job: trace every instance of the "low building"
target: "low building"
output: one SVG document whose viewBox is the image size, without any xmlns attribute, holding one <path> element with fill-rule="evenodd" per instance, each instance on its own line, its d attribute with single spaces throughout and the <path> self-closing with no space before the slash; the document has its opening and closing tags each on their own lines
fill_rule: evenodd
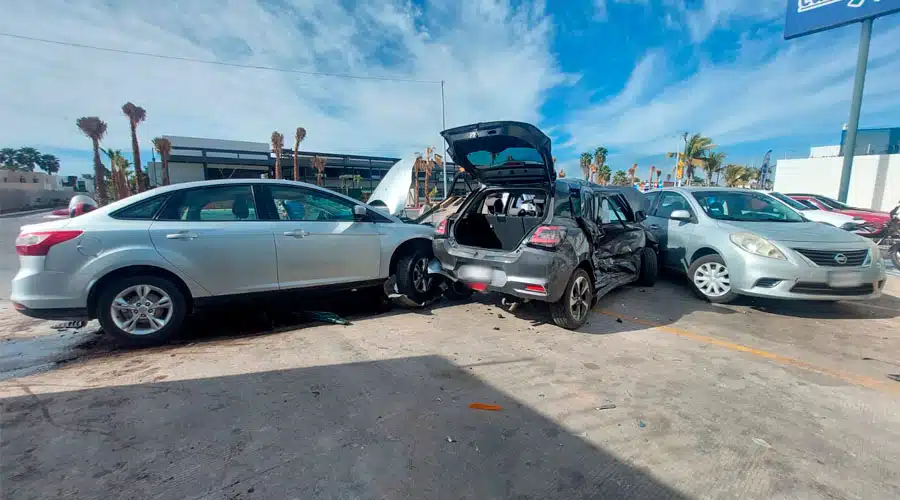
<svg viewBox="0 0 900 500">
<path fill-rule="evenodd" d="M 48 174 L 44 172 L 31 172 L 0 169 L 0 214 L 33 208 L 39 208 L 63 205 L 68 202 L 74 192 L 72 188 L 64 186 L 64 180 L 56 175 Z"/>
<path fill-rule="evenodd" d="M 853 206 L 885 211 L 891 210 L 900 200 L 900 128 L 887 129 L 859 129 L 848 193 L 847 203 Z M 837 146 L 814 147 L 810 150 L 810 158 L 778 160 L 774 190 L 787 193 L 798 192 L 819 194 L 837 199 L 842 171 L 844 144 Z"/>
<path fill-rule="evenodd" d="M 169 178 L 171 183 L 205 180 L 239 178 L 258 178 L 262 176 L 274 176 L 275 158 L 268 143 L 171 136 L 163 136 L 171 142 L 172 148 L 169 158 Z M 317 180 L 316 172 L 312 165 L 312 159 L 317 156 L 325 159 L 324 187 L 363 199 L 374 190 L 380 180 L 400 158 L 369 156 L 322 152 L 300 151 L 298 161 L 301 181 L 315 184 Z M 281 160 L 282 178 L 293 179 L 293 150 L 288 147 L 283 152 Z M 162 167 L 157 158 L 146 166 L 151 186 L 162 185 Z"/>
</svg>

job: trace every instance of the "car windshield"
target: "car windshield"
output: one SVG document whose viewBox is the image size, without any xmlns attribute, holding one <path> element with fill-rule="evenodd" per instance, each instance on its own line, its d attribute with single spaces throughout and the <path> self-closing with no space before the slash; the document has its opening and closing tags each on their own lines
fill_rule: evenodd
<svg viewBox="0 0 900 500">
<path fill-rule="evenodd" d="M 812 208 L 801 203 L 781 193 L 775 192 L 770 192 L 766 193 L 794 209 L 801 211 L 811 210 L 815 210 L 817 208 Z"/>
<path fill-rule="evenodd" d="M 502 165 L 509 162 L 537 163 L 542 165 L 543 159 L 538 151 L 532 148 L 512 147 L 504 150 L 498 153 L 494 153 L 485 150 L 472 152 L 467 154 L 467 159 L 475 166 L 481 168 L 489 168 Z"/>
<path fill-rule="evenodd" d="M 803 222 L 807 221 L 801 215 L 780 201 L 765 194 L 748 191 L 699 191 L 692 193 L 704 212 L 713 219 L 719 220 L 753 222 Z"/>
<path fill-rule="evenodd" d="M 825 205 L 831 208 L 837 210 L 841 210 L 852 209 L 854 208 L 850 206 L 833 199 L 821 196 L 816 196 L 815 198 Z"/>
</svg>

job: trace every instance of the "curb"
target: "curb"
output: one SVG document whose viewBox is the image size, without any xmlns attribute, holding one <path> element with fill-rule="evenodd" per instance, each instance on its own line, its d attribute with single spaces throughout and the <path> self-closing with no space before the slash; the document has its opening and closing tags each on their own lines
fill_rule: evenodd
<svg viewBox="0 0 900 500">
<path fill-rule="evenodd" d="M 23 216 L 45 212 L 50 212 L 56 209 L 52 208 L 43 208 L 45 209 L 40 209 L 27 211 L 15 212 L 3 214 L 0 214 L 0 218 L 10 218 Z"/>
</svg>

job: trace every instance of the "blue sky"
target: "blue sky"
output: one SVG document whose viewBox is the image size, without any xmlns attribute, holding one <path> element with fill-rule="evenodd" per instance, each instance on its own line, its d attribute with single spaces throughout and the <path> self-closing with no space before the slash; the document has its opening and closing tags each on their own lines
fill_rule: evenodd
<svg viewBox="0 0 900 500">
<path fill-rule="evenodd" d="M 535 123 L 553 137 L 555 154 L 568 173 L 577 175 L 577 154 L 601 145 L 612 151 L 608 161 L 615 171 L 639 163 L 639 177 L 654 166 L 671 165 L 662 154 L 677 147 L 681 132 L 698 132 L 711 136 L 732 163 L 759 163 L 766 150 L 774 149 L 773 157 L 807 155 L 810 146 L 836 144 L 848 114 L 859 27 L 852 26 L 788 42 L 781 39 L 786 0 L 578 0 L 550 2 L 482 0 L 473 2 L 377 0 L 347 1 L 314 0 L 280 1 L 228 0 L 213 10 L 205 0 L 186 0 L 163 10 L 143 2 L 87 0 L 47 0 L 38 6 L 29 1 L 6 4 L 0 31 L 77 43 L 210 60 L 339 73 L 423 80 L 445 80 L 447 126 L 504 118 Z M 90 144 L 74 127 L 76 117 L 96 114 L 110 123 L 106 146 L 131 151 L 127 123 L 119 108 L 128 100 L 147 108 L 148 120 L 139 128 L 144 159 L 150 160 L 149 139 L 166 134 L 266 142 L 274 128 L 290 136 L 297 125 L 309 129 L 305 149 L 398 156 L 440 145 L 440 87 L 434 84 L 333 78 L 186 63 L 43 44 L 0 36 L 0 115 L 14 118 L 0 123 L 0 147 L 34 146 L 61 156 L 64 174 L 90 171 Z M 900 125 L 900 96 L 895 83 L 900 71 L 900 16 L 876 20 L 861 124 L 865 127 Z"/>
</svg>

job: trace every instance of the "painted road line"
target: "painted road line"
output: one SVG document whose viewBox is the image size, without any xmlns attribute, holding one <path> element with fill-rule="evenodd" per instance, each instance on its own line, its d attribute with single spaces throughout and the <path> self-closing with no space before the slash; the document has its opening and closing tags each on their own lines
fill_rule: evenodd
<svg viewBox="0 0 900 500">
<path fill-rule="evenodd" d="M 593 312 L 655 329 L 655 330 L 734 351 L 741 352 L 773 361 L 783 365 L 799 368 L 836 378 L 852 384 L 889 393 L 900 394 L 900 385 L 896 382 L 865 376 L 818 366 L 804 361 L 763 350 L 735 343 L 722 339 L 699 334 L 690 331 L 619 314 L 609 311 L 594 309 Z"/>
</svg>

